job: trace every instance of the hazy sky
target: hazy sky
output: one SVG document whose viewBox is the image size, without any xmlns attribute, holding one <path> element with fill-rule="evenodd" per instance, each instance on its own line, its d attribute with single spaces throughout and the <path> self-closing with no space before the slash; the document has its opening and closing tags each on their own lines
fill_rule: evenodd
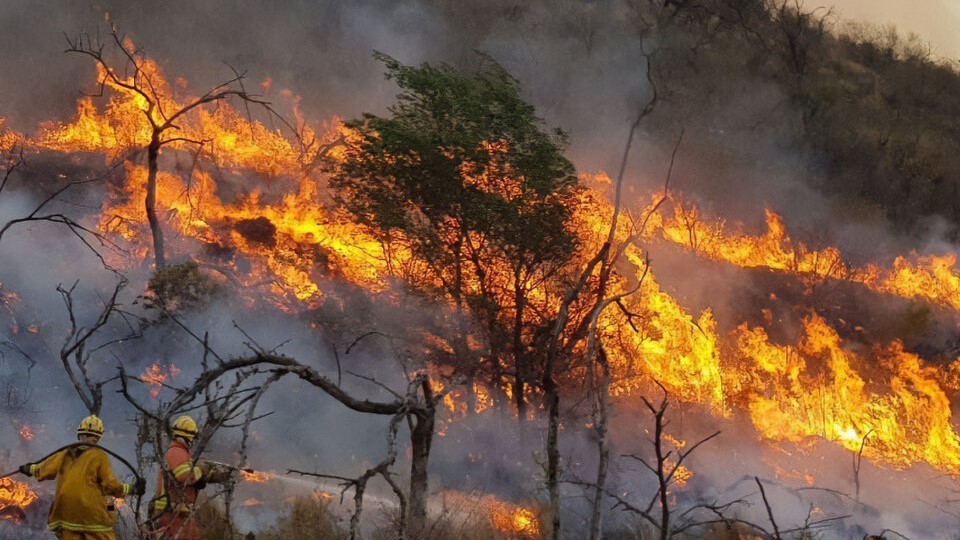
<svg viewBox="0 0 960 540">
<path fill-rule="evenodd" d="M 960 0 L 835 0 L 831 2 L 820 1 L 824 4 L 833 4 L 840 16 L 844 18 L 881 24 L 893 24 L 904 33 L 915 32 L 932 45 L 936 55 L 960 59 Z"/>
</svg>

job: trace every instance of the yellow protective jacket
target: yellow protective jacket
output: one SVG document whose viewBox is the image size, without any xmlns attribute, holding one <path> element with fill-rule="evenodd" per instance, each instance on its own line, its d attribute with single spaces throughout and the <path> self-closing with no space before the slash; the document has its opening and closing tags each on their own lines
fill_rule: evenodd
<svg viewBox="0 0 960 540">
<path fill-rule="evenodd" d="M 81 446 L 66 449 L 31 467 L 31 475 L 41 481 L 57 478 L 58 480 L 52 505 L 49 512 L 48 525 L 50 530 L 62 529 L 77 532 L 113 532 L 115 520 L 108 512 L 104 500 L 104 496 L 124 497 L 130 494 L 132 485 L 120 483 L 116 478 L 106 453 L 101 449 Z"/>
</svg>

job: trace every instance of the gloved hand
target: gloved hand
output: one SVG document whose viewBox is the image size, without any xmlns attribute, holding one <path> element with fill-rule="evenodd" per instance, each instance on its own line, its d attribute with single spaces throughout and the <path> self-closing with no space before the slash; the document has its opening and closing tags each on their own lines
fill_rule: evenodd
<svg viewBox="0 0 960 540">
<path fill-rule="evenodd" d="M 138 478 L 133 485 L 133 493 L 138 496 L 143 496 L 146 490 L 146 483 L 144 478 Z"/>
<path fill-rule="evenodd" d="M 22 474 L 26 476 L 32 476 L 31 470 L 34 464 L 35 463 L 28 463 L 21 465 L 18 469 L 18 471 Z"/>
<path fill-rule="evenodd" d="M 207 484 L 206 478 L 202 478 L 194 482 L 193 487 L 198 490 L 201 490 L 205 488 Z"/>
</svg>

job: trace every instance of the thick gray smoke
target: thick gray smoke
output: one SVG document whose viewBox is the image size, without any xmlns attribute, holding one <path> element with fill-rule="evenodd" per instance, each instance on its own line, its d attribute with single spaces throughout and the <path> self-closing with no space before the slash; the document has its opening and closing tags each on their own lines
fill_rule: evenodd
<svg viewBox="0 0 960 540">
<path fill-rule="evenodd" d="M 397 91 L 370 52 L 380 50 L 406 63 L 445 62 L 468 68 L 481 60 L 475 50 L 490 55 L 519 79 L 524 93 L 551 127 L 561 127 L 571 135 L 570 157 L 581 170 L 616 172 L 631 121 L 652 94 L 644 73 L 645 56 L 657 42 L 641 35 L 630 13 L 631 2 L 611 0 L 514 1 L 392 0 L 337 1 L 113 0 L 95 3 L 40 0 L 0 3 L 0 114 L 10 127 L 31 134 L 41 121 L 70 119 L 81 90 L 93 91 L 93 68 L 88 58 L 64 54 L 64 35 L 102 33 L 105 14 L 174 77 L 184 77 L 196 91 L 232 77 L 229 65 L 247 72 L 251 87 L 269 78 L 268 99 L 281 100 L 280 88 L 301 96 L 307 118 L 354 117 L 363 112 L 383 113 Z M 662 119 L 642 128 L 626 176 L 632 204 L 646 203 L 649 190 L 663 185 L 671 152 L 682 128 L 686 130 L 672 184 L 715 214 L 739 217 L 758 232 L 766 204 L 811 236 L 866 260 L 904 250 L 905 240 L 886 234 L 884 221 L 848 223 L 835 219 L 831 200 L 812 189 L 794 140 L 784 136 L 759 137 L 751 128 L 771 115 L 790 121 L 779 89 L 753 80 L 723 80 L 723 74 L 707 73 L 720 84 L 741 89 L 739 100 L 698 107 L 708 116 L 673 125 Z M 14 335 L 0 304 L 0 391 L 14 387 L 28 402 L 0 416 L 0 464 L 10 467 L 66 442 L 84 411 L 59 366 L 59 350 L 67 328 L 66 312 L 55 285 L 78 282 L 77 303 L 94 309 L 116 280 L 80 242 L 49 223 L 14 228 L 0 242 L 0 293 L 14 290 L 29 313 L 18 312 L 18 333 Z M 355 414 L 298 380 L 284 380 L 264 399 L 261 410 L 277 412 L 254 425 L 249 464 L 263 470 L 303 469 L 350 477 L 383 455 L 386 419 Z M 538 495 L 542 442 L 536 435 L 514 442 L 515 419 L 493 415 L 438 439 L 431 470 L 437 486 L 496 493 L 518 500 Z M 751 475 L 774 479 L 776 466 L 789 463 L 787 474 L 815 470 L 819 486 L 850 492 L 850 454 L 826 444 L 809 456 L 788 458 L 757 440 L 744 418 L 721 422 L 724 434 L 691 459 L 697 493 L 722 499 L 752 497 L 742 516 L 760 524 L 766 517 L 757 500 Z M 209 331 L 212 347 L 225 357 L 249 353 L 234 322 L 260 344 L 287 354 L 330 374 L 337 370 L 328 345 L 292 318 L 252 312 L 230 298 L 183 322 L 199 335 Z M 835 501 L 827 491 L 814 501 L 824 517 L 834 509 L 854 507 L 854 521 L 873 533 L 887 527 L 931 539 L 944 529 L 945 517 L 930 508 L 938 496 L 920 492 L 921 481 L 933 474 L 924 467 L 908 476 L 866 465 L 862 473 L 865 504 Z M 654 253 L 654 270 L 662 260 L 666 286 L 684 290 L 679 300 L 692 309 L 719 305 L 718 318 L 729 323 L 742 311 L 742 291 L 753 287 L 753 278 L 728 269 L 691 265 L 689 259 L 666 251 Z M 158 361 L 179 366 L 184 381 L 197 369 L 200 348 L 194 340 L 172 331 L 152 334 L 125 349 L 128 358 L 101 357 L 98 373 L 111 373 L 119 361 L 135 373 Z M 405 370 L 393 361 L 396 352 L 383 343 L 369 343 L 345 359 L 342 367 L 402 390 Z M 392 309 L 369 308 L 368 327 L 388 330 L 438 316 L 412 298 Z M 647 452 L 648 415 L 625 410 L 616 421 L 615 449 L 624 453 Z M 134 432 L 120 398 L 110 391 L 104 417 L 114 429 L 103 442 L 131 454 Z M 570 435 L 563 452 L 571 471 L 591 478 L 595 449 L 587 436 Z M 0 224 L 29 212 L 39 200 L 36 192 L 11 190 L 0 195 Z M 784 523 L 801 524 L 810 506 L 795 491 L 770 495 Z M 618 463 L 618 491 L 642 499 L 651 495 L 651 478 Z M 308 486 L 243 486 L 240 497 L 273 498 L 310 491 Z M 677 411 L 677 436 L 692 439 L 710 432 L 693 413 Z M 136 313 L 148 270 L 132 273 L 122 300 Z M 254 528 L 272 520 L 278 505 L 239 512 L 243 526 Z M 239 436 L 233 433 L 214 441 L 210 457 L 231 462 Z M 64 207 L 87 217 L 97 212 L 99 187 Z M 359 394 L 385 397 L 373 383 L 346 375 L 346 388 Z M 17 421 L 37 426 L 36 442 L 26 445 L 11 428 Z M 586 515 L 575 503 L 569 523 L 581 525 Z M 3 345 L 14 341 L 30 345 L 23 352 Z M 632 517 L 617 514 L 612 520 L 636 524 Z M 44 170 L 29 169 L 32 179 L 44 176 Z M 894 476 L 895 494 L 883 482 Z M 941 249 L 935 238 L 924 248 Z"/>
</svg>

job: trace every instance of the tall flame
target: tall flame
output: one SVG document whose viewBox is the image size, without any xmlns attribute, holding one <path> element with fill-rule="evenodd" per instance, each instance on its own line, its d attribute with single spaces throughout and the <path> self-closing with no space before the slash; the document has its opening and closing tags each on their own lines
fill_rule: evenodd
<svg viewBox="0 0 960 540">
<path fill-rule="evenodd" d="M 701 256 L 747 268 L 766 268 L 790 273 L 806 279 L 838 279 L 860 283 L 875 291 L 903 297 L 920 299 L 960 310 L 960 270 L 956 269 L 957 256 L 951 253 L 943 255 L 896 257 L 890 268 L 871 263 L 861 268 L 852 267 L 843 260 L 840 250 L 829 246 L 816 251 L 803 243 L 794 241 L 787 233 L 782 217 L 770 210 L 766 210 L 766 232 L 759 236 L 730 231 L 725 221 L 717 218 L 704 219 L 696 206 L 685 207 L 678 197 L 670 197 L 671 204 L 654 210 L 652 205 L 648 210 L 652 213 L 645 231 L 647 237 L 659 237 L 691 249 Z"/>
</svg>

